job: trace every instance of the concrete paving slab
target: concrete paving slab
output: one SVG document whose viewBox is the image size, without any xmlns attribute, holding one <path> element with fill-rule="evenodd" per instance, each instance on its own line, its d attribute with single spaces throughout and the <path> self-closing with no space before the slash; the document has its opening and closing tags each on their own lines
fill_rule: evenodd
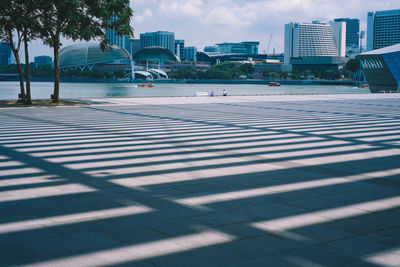
<svg viewBox="0 0 400 267">
<path fill-rule="evenodd" d="M 36 107 L 27 109 L 18 107 L 0 109 L 0 253 L 0 265 L 65 266 L 98 266 L 102 265 L 137 266 L 235 266 L 397 266 L 399 261 L 400 189 L 400 139 L 398 134 L 400 123 L 400 94 L 370 95 L 323 95 L 218 97 L 127 98 L 93 99 L 88 106 Z"/>
</svg>

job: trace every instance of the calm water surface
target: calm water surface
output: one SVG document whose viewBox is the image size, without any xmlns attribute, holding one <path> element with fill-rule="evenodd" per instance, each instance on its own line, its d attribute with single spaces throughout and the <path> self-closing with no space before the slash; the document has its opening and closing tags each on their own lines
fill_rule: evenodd
<svg viewBox="0 0 400 267">
<path fill-rule="evenodd" d="M 245 95 L 280 94 L 343 94 L 362 93 L 369 94 L 369 89 L 359 89 L 353 86 L 321 85 L 283 85 L 279 87 L 270 87 L 266 85 L 233 84 L 186 84 L 166 83 L 156 84 L 156 88 L 140 88 L 134 83 L 60 83 L 60 97 L 64 99 L 106 98 L 111 97 L 139 97 L 162 96 L 192 96 L 197 92 L 209 92 L 213 89 L 216 95 L 221 95 L 223 90 L 226 89 L 229 95 Z M 53 82 L 34 82 L 32 85 L 32 99 L 48 99 L 53 90 Z M 19 91 L 19 82 L 0 82 L 0 100 L 7 100 L 16 99 Z"/>
</svg>

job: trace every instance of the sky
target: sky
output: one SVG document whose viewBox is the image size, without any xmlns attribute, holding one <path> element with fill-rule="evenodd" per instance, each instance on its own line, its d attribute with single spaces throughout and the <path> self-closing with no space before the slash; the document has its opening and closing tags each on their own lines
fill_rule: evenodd
<svg viewBox="0 0 400 267">
<path fill-rule="evenodd" d="M 294 21 L 299 22 L 309 22 L 316 20 L 327 22 L 337 18 L 355 18 L 360 19 L 360 30 L 366 30 L 366 18 L 369 11 L 400 9 L 400 0 L 131 0 L 131 6 L 135 13 L 131 24 L 135 33 L 135 38 L 139 38 L 141 33 L 161 30 L 175 32 L 175 39 L 185 39 L 185 46 L 195 46 L 201 51 L 208 45 L 225 42 L 260 41 L 259 52 L 284 52 L 284 24 Z M 47 55 L 52 56 L 52 50 L 44 45 L 39 41 L 34 41 L 30 47 L 31 58 L 40 55 Z M 63 46 L 74 43 L 70 40 L 62 39 Z M 269 51 L 267 51 L 268 44 L 271 38 Z M 364 38 L 364 46 L 366 41 Z"/>
</svg>

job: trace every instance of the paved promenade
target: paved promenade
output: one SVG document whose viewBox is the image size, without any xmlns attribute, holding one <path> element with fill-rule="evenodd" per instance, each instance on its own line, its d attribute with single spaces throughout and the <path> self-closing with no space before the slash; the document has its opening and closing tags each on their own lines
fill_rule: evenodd
<svg viewBox="0 0 400 267">
<path fill-rule="evenodd" d="M 31 266 L 274 266 L 400 266 L 400 94 L 384 95 L 343 95 L 175 98 L 92 99 L 89 105 L 57 107 L 0 108 L 0 266 L 26 265 Z"/>
</svg>

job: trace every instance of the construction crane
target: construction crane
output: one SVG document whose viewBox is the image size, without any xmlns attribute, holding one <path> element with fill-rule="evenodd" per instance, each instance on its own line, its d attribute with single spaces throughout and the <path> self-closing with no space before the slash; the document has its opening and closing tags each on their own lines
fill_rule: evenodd
<svg viewBox="0 0 400 267">
<path fill-rule="evenodd" d="M 273 32 L 271 32 L 271 33 L 268 44 L 267 49 L 267 53 L 266 54 L 268 55 L 271 42 L 273 36 Z"/>
</svg>

